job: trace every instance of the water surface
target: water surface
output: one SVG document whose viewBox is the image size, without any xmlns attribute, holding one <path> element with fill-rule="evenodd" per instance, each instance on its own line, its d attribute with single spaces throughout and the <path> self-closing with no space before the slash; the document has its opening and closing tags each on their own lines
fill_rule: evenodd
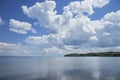
<svg viewBox="0 0 120 80">
<path fill-rule="evenodd" d="M 120 80 L 120 58 L 118 57 L 0 57 L 0 80 Z"/>
</svg>

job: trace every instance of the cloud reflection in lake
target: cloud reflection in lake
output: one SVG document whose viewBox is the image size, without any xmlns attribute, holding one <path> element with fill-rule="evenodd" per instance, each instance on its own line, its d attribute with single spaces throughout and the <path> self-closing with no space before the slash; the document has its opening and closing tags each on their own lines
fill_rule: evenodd
<svg viewBox="0 0 120 80">
<path fill-rule="evenodd" d="M 3 58 L 2 60 L 0 57 L 0 65 L 1 63 L 0 70 L 0 80 L 120 80 L 120 68 L 119 70 L 120 65 L 119 60 L 120 62 L 120 58 L 115 58 L 91 57 L 83 57 L 73 58 L 55 57 L 21 57 L 23 58 L 17 57 L 19 58 L 12 57 L 7 60 Z"/>
</svg>

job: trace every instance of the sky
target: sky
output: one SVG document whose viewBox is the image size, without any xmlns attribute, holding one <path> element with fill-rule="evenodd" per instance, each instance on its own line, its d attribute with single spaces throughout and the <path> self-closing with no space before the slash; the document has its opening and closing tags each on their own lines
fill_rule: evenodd
<svg viewBox="0 0 120 80">
<path fill-rule="evenodd" d="M 66 54 L 71 53 L 82 53 L 95 52 L 116 51 L 120 51 L 120 0 L 0 0 L 0 56 L 53 56 L 57 56 Z"/>
</svg>

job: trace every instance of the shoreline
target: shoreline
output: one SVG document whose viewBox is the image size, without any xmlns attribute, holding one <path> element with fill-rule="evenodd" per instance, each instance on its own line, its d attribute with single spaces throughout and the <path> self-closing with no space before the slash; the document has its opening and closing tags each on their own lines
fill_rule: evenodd
<svg viewBox="0 0 120 80">
<path fill-rule="evenodd" d="M 85 53 L 87 54 L 74 53 L 64 55 L 64 57 L 120 57 L 120 52 L 100 52 L 96 53 Z"/>
</svg>

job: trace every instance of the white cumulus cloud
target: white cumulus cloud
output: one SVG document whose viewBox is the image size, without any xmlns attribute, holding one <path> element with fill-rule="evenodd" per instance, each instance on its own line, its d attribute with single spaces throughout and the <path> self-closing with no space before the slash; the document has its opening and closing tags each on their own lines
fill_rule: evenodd
<svg viewBox="0 0 120 80">
<path fill-rule="evenodd" d="M 57 23 L 55 23 L 57 19 L 56 12 L 54 9 L 56 8 L 56 3 L 53 1 L 49 1 L 45 0 L 47 1 L 41 3 L 37 2 L 36 3 L 34 6 L 28 8 L 27 6 L 22 6 L 23 12 L 29 17 L 37 19 L 40 23 L 40 24 L 46 28 L 51 32 L 56 32 L 57 28 L 58 28 Z"/>
<path fill-rule="evenodd" d="M 119 10 L 115 12 L 108 13 L 104 16 L 104 20 L 107 21 L 109 21 L 115 24 L 120 24 L 120 17 L 119 19 L 120 15 L 120 10 Z"/>
<path fill-rule="evenodd" d="M 83 48 L 85 49 L 88 48 L 99 48 L 104 50 L 110 50 L 113 46 L 113 48 L 120 45 L 120 38 L 117 36 L 120 36 L 120 22 L 119 15 L 120 17 L 120 12 L 119 10 L 115 12 L 108 13 L 102 18 L 98 20 L 91 20 L 89 17 L 90 14 L 91 16 L 94 12 L 94 8 L 101 8 L 108 4 L 111 1 L 109 0 L 87 0 L 70 2 L 67 6 L 63 7 L 63 12 L 62 14 L 58 14 L 56 10 L 55 11 L 56 5 L 55 1 L 47 1 L 47 0 L 44 2 L 38 2 L 34 5 L 30 7 L 24 6 L 22 6 L 22 7 L 24 14 L 31 18 L 36 18 L 34 19 L 38 20 L 39 24 L 43 27 L 49 32 L 50 32 L 49 34 L 40 36 L 30 36 L 24 40 L 29 44 L 40 45 L 51 45 L 56 47 L 60 49 L 71 50 Z M 49 48 L 45 50 L 50 52 Z M 98 50 L 99 52 L 99 49 L 95 49 Z M 57 50 L 56 48 L 55 50 Z M 90 51 L 89 49 L 88 51 Z M 53 49 L 54 51 L 54 48 Z"/>
<path fill-rule="evenodd" d="M 25 41 L 30 44 L 35 45 L 44 45 L 49 43 L 49 41 L 48 36 L 29 36 Z"/>
<path fill-rule="evenodd" d="M 110 0 L 87 0 L 85 1 L 89 1 L 91 2 L 89 3 L 93 5 L 93 7 L 101 8 L 108 4 L 109 4 Z"/>
<path fill-rule="evenodd" d="M 35 47 L 31 46 L 33 47 L 23 45 L 19 43 L 19 44 L 10 43 L 0 42 L 0 56 L 42 56 L 42 55 L 46 56 L 44 55 L 48 56 L 50 54 L 54 55 L 52 56 L 56 55 L 57 52 L 58 56 L 60 54 L 65 53 L 65 50 L 60 49 L 54 46 L 52 46 L 41 49 L 39 47 Z"/>
<path fill-rule="evenodd" d="M 45 54 L 44 51 L 41 50 L 40 52 L 40 48 L 36 47 L 29 46 L 23 45 L 19 43 L 18 44 L 12 43 L 10 43 L 0 42 L 0 56 L 41 56 L 43 54 L 44 55 Z"/>
<path fill-rule="evenodd" d="M 28 7 L 24 5 L 23 4 L 22 9 L 25 15 L 29 16 L 28 17 L 37 19 L 42 27 L 46 28 L 47 31 L 51 33 L 54 33 L 61 32 L 62 29 L 63 31 L 64 26 L 68 26 L 67 27 L 70 25 L 74 18 L 81 17 L 79 16 L 85 14 L 83 13 L 91 14 L 95 11 L 93 9 L 97 7 L 99 8 L 103 7 L 109 3 L 109 0 L 97 0 L 99 1 L 93 0 L 89 0 L 79 1 L 75 1 L 70 3 L 66 6 L 63 9 L 63 13 L 61 15 L 56 13 L 58 12 L 55 10 L 56 6 L 56 2 L 54 1 L 50 1 L 46 0 L 45 2 L 36 2 L 36 4 L 30 7 Z"/>
<path fill-rule="evenodd" d="M 9 55 L 23 55 L 28 53 L 30 53 L 23 48 L 26 48 L 17 44 L 6 43 L 4 42 L 0 42 L 0 55 L 8 56 Z"/>
<path fill-rule="evenodd" d="M 84 1 L 79 2 L 81 1 L 76 1 L 72 2 L 67 6 L 70 11 L 74 14 L 77 14 L 86 13 L 90 15 L 94 13 L 94 10 L 92 9 L 97 8 L 101 8 L 108 4 L 110 0 L 82 0 Z"/>
<path fill-rule="evenodd" d="M 10 24 L 10 29 L 9 30 L 13 32 L 15 32 L 21 34 L 27 34 L 29 30 L 30 31 L 34 33 L 35 33 L 37 32 L 33 29 L 31 24 L 27 22 L 22 22 L 14 19 L 10 19 L 9 26 Z"/>
</svg>

